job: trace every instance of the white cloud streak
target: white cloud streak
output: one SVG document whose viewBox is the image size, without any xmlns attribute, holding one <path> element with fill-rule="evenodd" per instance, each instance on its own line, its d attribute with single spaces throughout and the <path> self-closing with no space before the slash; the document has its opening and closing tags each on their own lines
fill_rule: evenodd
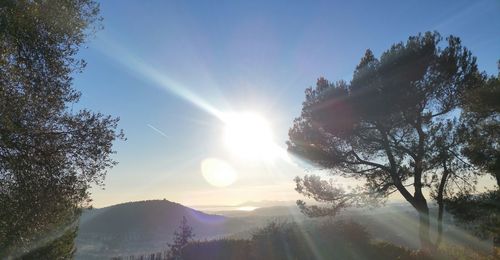
<svg viewBox="0 0 500 260">
<path fill-rule="evenodd" d="M 162 131 L 155 127 L 150 124 L 147 124 L 147 126 L 159 134 L 166 138 L 169 138 L 169 136 L 168 136 Z"/>
</svg>

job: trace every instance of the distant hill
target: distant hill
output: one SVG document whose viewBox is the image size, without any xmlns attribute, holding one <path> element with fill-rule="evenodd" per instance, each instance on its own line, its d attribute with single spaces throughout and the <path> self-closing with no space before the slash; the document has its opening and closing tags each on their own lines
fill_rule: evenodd
<svg viewBox="0 0 500 260">
<path fill-rule="evenodd" d="M 89 259 L 128 253 L 147 252 L 153 250 L 160 250 L 166 248 L 166 244 L 171 240 L 173 233 L 177 228 L 183 216 L 187 218 L 189 225 L 192 226 L 197 239 L 214 238 L 241 231 L 249 226 L 244 219 L 235 219 L 217 215 L 204 213 L 167 200 L 144 201 L 125 203 L 99 209 L 88 210 L 84 212 L 81 218 L 79 232 L 77 239 L 77 258 Z"/>
<path fill-rule="evenodd" d="M 300 211 L 296 205 L 291 206 L 274 206 L 258 208 L 250 211 L 241 210 L 215 211 L 211 211 L 210 213 L 231 217 L 278 217 L 293 216 L 301 218 L 305 217 Z"/>
<path fill-rule="evenodd" d="M 266 207 L 285 206 L 296 206 L 296 201 L 284 201 L 266 200 L 263 200 L 259 201 L 247 201 L 239 204 L 238 206 L 240 207 L 247 206 L 251 206 L 261 208 Z"/>
</svg>

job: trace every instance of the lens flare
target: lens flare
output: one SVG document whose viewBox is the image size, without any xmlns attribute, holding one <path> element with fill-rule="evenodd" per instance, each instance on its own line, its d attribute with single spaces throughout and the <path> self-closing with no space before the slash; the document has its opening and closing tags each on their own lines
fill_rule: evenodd
<svg viewBox="0 0 500 260">
<path fill-rule="evenodd" d="M 237 175 L 233 168 L 229 164 L 222 160 L 215 158 L 208 158 L 203 160 L 201 164 L 201 171 L 204 178 L 208 183 L 216 187 L 226 187 L 232 184 L 236 181 Z"/>
</svg>

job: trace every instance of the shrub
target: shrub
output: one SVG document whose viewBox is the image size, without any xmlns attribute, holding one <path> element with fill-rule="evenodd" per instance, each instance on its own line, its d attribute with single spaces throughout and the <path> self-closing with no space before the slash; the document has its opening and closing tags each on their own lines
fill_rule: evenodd
<svg viewBox="0 0 500 260">
<path fill-rule="evenodd" d="M 236 240 L 230 239 L 217 239 L 219 240 L 200 241 L 192 242 L 187 245 L 182 249 L 181 256 L 182 260 L 188 260 L 203 259 L 208 260 L 225 259 L 229 259 L 248 260 L 252 259 L 249 253 L 251 252 L 251 242 L 248 240 L 244 240 L 240 239 Z"/>
</svg>

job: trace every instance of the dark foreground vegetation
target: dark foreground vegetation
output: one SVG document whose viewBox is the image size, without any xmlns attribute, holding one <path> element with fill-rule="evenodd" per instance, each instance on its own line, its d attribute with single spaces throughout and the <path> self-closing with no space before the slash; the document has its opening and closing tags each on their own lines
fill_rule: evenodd
<svg viewBox="0 0 500 260">
<path fill-rule="evenodd" d="M 74 245 L 81 209 L 90 205 L 90 187 L 102 185 L 106 171 L 117 163 L 111 156 L 114 152 L 112 147 L 113 141 L 123 137 L 121 131 L 117 130 L 118 119 L 104 114 L 76 107 L 81 95 L 73 86 L 73 77 L 85 68 L 86 62 L 75 56 L 85 43 L 88 36 L 100 27 L 99 5 L 91 0 L 58 0 L 54 1 L 2 0 L 0 4 L 0 259 L 67 259 L 72 257 L 76 250 Z"/>
<path fill-rule="evenodd" d="M 183 246 L 181 251 L 176 255 L 169 254 L 169 251 L 133 256 L 122 256 L 114 257 L 115 260 L 136 259 L 152 260 L 175 259 L 182 259 L 186 260 L 195 259 L 237 259 L 246 260 L 269 259 L 413 259 L 498 259 L 500 252 L 480 253 L 470 248 L 443 246 L 430 255 L 418 250 L 413 250 L 375 239 L 369 234 L 363 226 L 354 222 L 332 221 L 327 221 L 319 224 L 306 227 L 293 223 L 272 222 L 254 233 L 251 239 L 222 239 L 199 241 L 192 241 Z"/>
</svg>

